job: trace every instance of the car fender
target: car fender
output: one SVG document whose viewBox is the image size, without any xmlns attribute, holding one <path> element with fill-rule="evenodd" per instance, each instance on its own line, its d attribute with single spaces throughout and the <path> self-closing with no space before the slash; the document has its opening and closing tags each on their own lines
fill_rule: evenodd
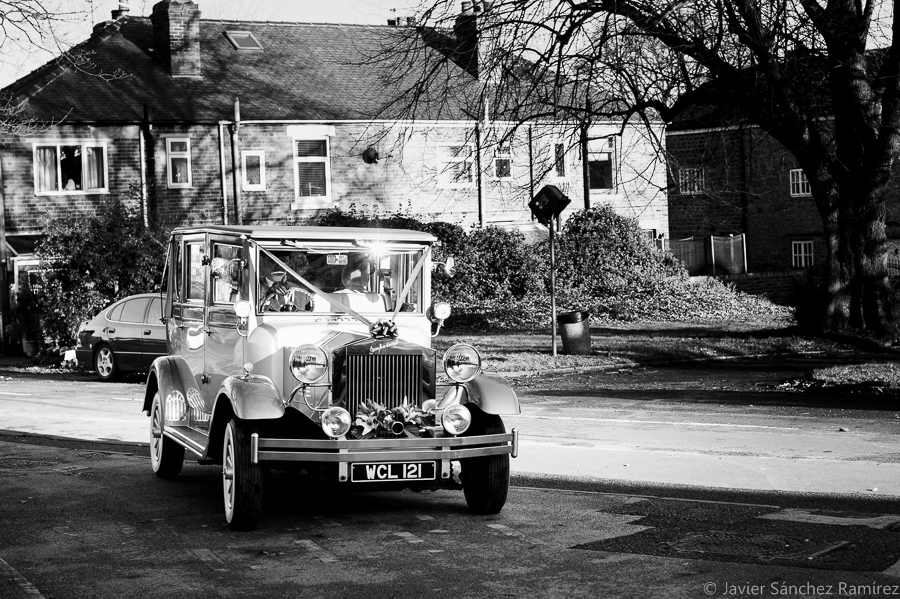
<svg viewBox="0 0 900 599">
<path fill-rule="evenodd" d="M 148 376 L 143 411 L 149 415 L 152 405 L 154 393 L 158 390 L 164 405 L 177 401 L 187 407 L 186 401 L 195 400 L 202 397 L 195 381 L 193 373 L 185 360 L 179 356 L 161 356 L 152 363 Z M 200 403 L 198 407 L 202 409 L 202 398 Z"/>
<path fill-rule="evenodd" d="M 233 414 L 238 418 L 246 420 L 276 419 L 282 417 L 285 412 L 285 406 L 280 392 L 272 380 L 267 377 L 258 375 L 247 375 L 238 377 L 232 376 L 225 379 L 217 395 L 217 402 L 226 397 L 230 402 Z M 218 406 L 214 409 L 214 413 L 218 413 Z"/>
<path fill-rule="evenodd" d="M 495 373 L 482 372 L 472 380 L 462 384 L 467 394 L 468 402 L 476 405 L 484 412 L 490 414 L 520 414 L 521 410 L 518 398 L 516 393 L 506 379 Z"/>
</svg>

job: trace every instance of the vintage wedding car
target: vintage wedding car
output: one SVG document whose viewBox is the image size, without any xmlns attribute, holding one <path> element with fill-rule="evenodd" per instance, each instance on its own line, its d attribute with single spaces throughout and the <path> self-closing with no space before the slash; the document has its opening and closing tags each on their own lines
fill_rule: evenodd
<svg viewBox="0 0 900 599">
<path fill-rule="evenodd" d="M 446 303 L 431 304 L 430 285 L 433 264 L 451 271 L 452 264 L 432 262 L 433 236 L 422 232 L 366 228 L 212 226 L 175 229 L 169 243 L 162 304 L 169 354 L 155 360 L 148 375 L 144 409 L 151 421 L 151 464 L 158 477 L 177 477 L 188 451 L 202 464 L 221 464 L 226 519 L 234 529 L 254 528 L 260 517 L 266 469 L 321 471 L 339 487 L 368 490 L 461 488 L 472 513 L 499 513 L 506 501 L 509 482 L 509 457 L 517 454 L 518 432 L 506 432 L 500 415 L 520 413 L 518 397 L 502 377 L 482 371 L 479 351 L 467 344 L 453 345 L 440 357 L 430 343 L 451 311 Z"/>
</svg>

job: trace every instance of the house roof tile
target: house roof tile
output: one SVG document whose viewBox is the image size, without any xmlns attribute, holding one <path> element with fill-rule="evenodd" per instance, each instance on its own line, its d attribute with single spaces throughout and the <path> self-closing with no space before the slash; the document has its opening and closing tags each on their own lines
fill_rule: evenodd
<svg viewBox="0 0 900 599">
<path fill-rule="evenodd" d="M 143 118 L 145 103 L 154 122 L 215 122 L 232 118 L 235 98 L 239 98 L 242 120 L 348 120 L 398 117 L 383 109 L 395 86 L 411 85 L 416 74 L 402 64 L 402 56 L 392 56 L 384 51 L 411 30 L 385 26 L 206 20 L 200 21 L 201 77 L 172 77 L 152 51 L 152 26 L 149 17 L 123 17 L 106 25 L 78 48 L 89 53 L 94 65 L 76 69 L 57 59 L 2 90 L 17 101 L 28 100 L 24 116 L 55 122 L 137 122 Z M 263 52 L 238 52 L 223 34 L 227 31 L 251 31 L 263 46 Z M 454 90 L 466 95 L 475 93 L 477 80 L 452 61 L 447 61 Z M 462 102 L 450 102 L 438 113 L 418 112 L 417 119 L 466 119 Z M 122 74 L 111 79 L 97 74 Z"/>
</svg>

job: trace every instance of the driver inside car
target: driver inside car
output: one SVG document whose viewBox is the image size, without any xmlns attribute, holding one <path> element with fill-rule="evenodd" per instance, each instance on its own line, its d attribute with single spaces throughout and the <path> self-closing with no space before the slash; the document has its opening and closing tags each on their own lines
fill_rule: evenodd
<svg viewBox="0 0 900 599">
<path fill-rule="evenodd" d="M 287 312 L 308 311 L 312 310 L 313 303 L 311 294 L 266 255 L 261 255 L 260 262 L 260 276 L 259 281 L 261 302 L 259 308 L 260 312 Z M 302 276 L 308 268 L 308 261 L 304 254 L 297 252 L 293 252 L 287 255 L 283 254 L 277 256 L 298 274 Z"/>
</svg>

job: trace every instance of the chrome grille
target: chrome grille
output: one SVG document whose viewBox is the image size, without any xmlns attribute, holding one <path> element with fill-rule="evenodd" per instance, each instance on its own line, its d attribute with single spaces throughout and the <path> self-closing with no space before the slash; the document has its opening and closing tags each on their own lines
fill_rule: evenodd
<svg viewBox="0 0 900 599">
<path fill-rule="evenodd" d="M 411 405 L 420 405 L 422 382 L 422 355 L 382 355 L 349 354 L 347 358 L 347 385 L 348 411 L 355 416 L 360 405 L 368 399 L 389 409 L 403 404 L 404 400 Z"/>
</svg>

